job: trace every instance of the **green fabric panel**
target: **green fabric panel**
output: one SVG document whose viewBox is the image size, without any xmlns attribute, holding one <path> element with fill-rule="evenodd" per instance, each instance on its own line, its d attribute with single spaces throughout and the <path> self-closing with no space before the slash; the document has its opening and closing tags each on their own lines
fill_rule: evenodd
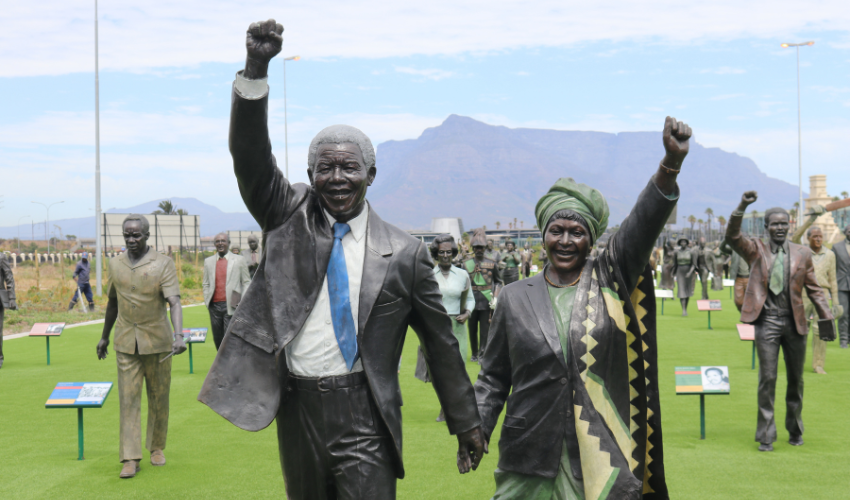
<svg viewBox="0 0 850 500">
<path fill-rule="evenodd" d="M 560 288 L 548 286 L 549 295 L 555 315 L 555 320 L 564 358 L 568 363 L 569 343 L 569 327 L 576 293 L 578 286 Z"/>
</svg>

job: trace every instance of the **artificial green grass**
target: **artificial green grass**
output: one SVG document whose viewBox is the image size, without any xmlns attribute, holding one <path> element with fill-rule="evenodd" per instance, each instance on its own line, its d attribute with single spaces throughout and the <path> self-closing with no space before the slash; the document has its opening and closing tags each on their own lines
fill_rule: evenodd
<svg viewBox="0 0 850 500">
<path fill-rule="evenodd" d="M 0 498 L 284 498 L 284 486 L 280 471 L 274 425 L 256 434 L 238 429 L 195 400 L 215 353 L 212 341 L 194 348 L 195 375 L 188 374 L 188 352 L 174 359 L 166 467 L 151 467 L 147 451 L 137 478 L 119 480 L 117 386 L 102 409 L 85 409 L 85 461 L 77 461 L 76 410 L 43 408 L 56 382 L 117 381 L 114 352 L 104 361 L 98 361 L 94 352 L 102 325 L 73 328 L 51 341 L 51 366 L 45 366 L 45 340 L 36 337 L 5 341 L 6 362 L 0 372 Z M 804 402 L 805 446 L 788 446 L 784 422 L 784 364 L 780 362 L 780 378 L 777 388 L 777 415 L 779 438 L 773 453 L 759 453 L 755 440 L 757 371 L 750 370 L 751 343 L 739 341 L 735 328 L 738 316 L 727 291 L 711 293 L 713 298 L 723 299 L 723 313 L 712 313 L 712 330 L 708 330 L 706 313 L 697 312 L 695 299 L 691 301 L 689 318 L 682 318 L 677 299 L 665 301 L 665 316 L 659 316 L 660 381 L 666 470 L 672 499 L 847 498 L 850 485 L 848 470 L 850 451 L 850 351 L 829 343 L 825 375 L 812 374 L 809 355 L 805 373 L 806 389 Z M 434 422 L 439 409 L 432 387 L 413 378 L 418 339 L 411 333 L 405 346 L 400 377 L 404 401 L 404 453 L 407 477 L 398 484 L 399 499 L 488 499 L 494 491 L 493 473 L 498 459 L 498 430 L 490 450 L 478 471 L 462 476 L 455 470 L 456 439 L 448 434 L 445 425 Z M 674 366 L 729 365 L 731 396 L 706 396 L 706 441 L 699 440 L 699 397 L 674 395 Z M 204 306 L 185 309 L 185 327 L 209 326 Z M 472 379 L 479 365 L 467 364 Z"/>
</svg>

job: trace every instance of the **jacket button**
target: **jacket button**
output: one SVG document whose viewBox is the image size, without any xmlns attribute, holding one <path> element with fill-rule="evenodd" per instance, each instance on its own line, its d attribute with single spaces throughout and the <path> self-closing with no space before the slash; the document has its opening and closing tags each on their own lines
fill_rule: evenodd
<svg viewBox="0 0 850 500">
<path fill-rule="evenodd" d="M 131 289 L 134 290 L 137 288 L 134 286 L 132 286 Z"/>
<path fill-rule="evenodd" d="M 304 309 L 306 310 L 304 311 L 308 311 L 310 310 L 310 306 L 309 305 L 305 305 Z"/>
<path fill-rule="evenodd" d="M 134 323 L 134 327 L 137 327 L 137 323 Z"/>
<path fill-rule="evenodd" d="M 572 416 L 572 412 L 571 410 L 567 410 L 566 415 L 568 418 Z"/>
<path fill-rule="evenodd" d="M 562 378 L 561 377 L 560 382 L 562 385 L 566 385 L 568 381 L 567 380 L 566 378 Z"/>
<path fill-rule="evenodd" d="M 274 343 L 273 348 L 275 350 L 277 350 L 279 346 L 278 345 L 277 343 Z"/>
</svg>

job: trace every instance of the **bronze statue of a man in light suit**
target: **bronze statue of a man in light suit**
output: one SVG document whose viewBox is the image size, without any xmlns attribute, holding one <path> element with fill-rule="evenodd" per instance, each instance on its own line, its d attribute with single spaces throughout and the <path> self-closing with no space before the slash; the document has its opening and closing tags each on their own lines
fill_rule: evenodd
<svg viewBox="0 0 850 500">
<path fill-rule="evenodd" d="M 396 479 L 404 476 L 402 457 L 401 397 L 397 369 L 408 326 L 417 333 L 450 432 L 459 438 L 458 467 L 462 473 L 477 467 L 485 448 L 474 392 L 444 307 L 427 245 L 382 220 L 364 198 L 376 174 L 374 149 L 366 135 L 351 126 L 335 125 L 322 130 L 311 143 L 308 156 L 308 175 L 312 184 L 291 184 L 277 167 L 268 136 L 268 86 L 265 82 L 270 59 L 281 51 L 283 27 L 273 20 L 252 24 L 247 33 L 248 55 L 245 70 L 237 75 L 232 96 L 230 147 L 242 199 L 266 235 L 265 251 L 252 282 L 237 309 L 198 399 L 240 428 L 255 431 L 265 428 L 277 417 L 280 457 L 289 499 L 340 498 L 392 499 L 396 494 Z"/>
</svg>

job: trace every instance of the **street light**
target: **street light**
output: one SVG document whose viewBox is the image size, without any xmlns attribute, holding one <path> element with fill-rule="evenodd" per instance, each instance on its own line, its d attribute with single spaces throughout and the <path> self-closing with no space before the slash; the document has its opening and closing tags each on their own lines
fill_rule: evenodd
<svg viewBox="0 0 850 500">
<path fill-rule="evenodd" d="M 25 218 L 31 218 L 31 216 L 24 216 L 20 218 L 19 217 L 18 226 L 18 255 L 20 255 L 20 222 Z"/>
<path fill-rule="evenodd" d="M 45 223 L 45 236 L 47 240 L 47 252 L 49 255 L 50 245 L 50 241 L 48 236 L 49 218 L 49 210 L 52 206 L 57 204 L 64 203 L 64 201 L 55 202 L 49 205 L 44 204 L 39 202 L 31 201 L 33 203 L 41 205 L 45 207 L 47 212 L 47 219 Z"/>
<path fill-rule="evenodd" d="M 95 50 L 95 131 L 96 135 L 95 139 L 96 143 L 95 174 L 96 205 L 95 209 L 96 227 L 96 253 L 95 257 L 96 271 L 96 292 L 97 296 L 102 296 L 102 249 L 101 226 L 101 190 L 100 157 L 99 112 L 99 84 L 98 25 L 97 0 L 95 0 L 94 6 Z"/>
<path fill-rule="evenodd" d="M 285 111 L 284 115 L 285 119 L 285 175 L 287 179 L 289 179 L 288 164 L 288 136 L 287 113 L 287 102 L 286 79 L 286 61 L 296 61 L 300 60 L 300 56 L 296 56 L 287 57 L 283 59 L 284 85 L 284 105 Z"/>
<path fill-rule="evenodd" d="M 800 210 L 803 210 L 803 194 L 802 185 L 803 181 L 802 170 L 801 143 L 801 123 L 800 100 L 800 81 L 799 58 L 799 48 L 803 46 L 810 46 L 814 45 L 815 41 L 807 41 L 809 42 L 795 43 L 784 43 L 780 45 L 783 48 L 795 47 L 796 51 L 797 88 L 798 114 L 798 160 L 799 182 L 799 198 Z"/>
</svg>

